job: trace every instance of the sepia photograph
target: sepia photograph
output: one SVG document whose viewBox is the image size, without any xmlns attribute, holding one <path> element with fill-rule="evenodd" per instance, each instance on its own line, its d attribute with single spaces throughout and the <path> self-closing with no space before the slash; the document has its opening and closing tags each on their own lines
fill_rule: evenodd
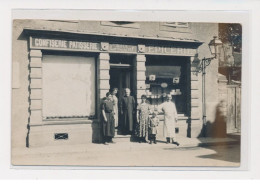
<svg viewBox="0 0 260 186">
<path fill-rule="evenodd" d="M 12 19 L 12 63 L 11 162 L 12 166 L 72 166 L 95 167 L 241 167 L 241 126 L 245 124 L 241 122 L 242 27 L 241 23 L 202 22 L 109 21 L 42 19 Z"/>
</svg>

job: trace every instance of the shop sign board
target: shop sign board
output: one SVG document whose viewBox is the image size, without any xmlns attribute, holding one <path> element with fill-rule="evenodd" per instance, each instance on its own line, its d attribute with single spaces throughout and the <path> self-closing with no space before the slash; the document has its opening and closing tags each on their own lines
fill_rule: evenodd
<svg viewBox="0 0 260 186">
<path fill-rule="evenodd" d="M 117 44 L 111 43 L 80 41 L 68 40 L 54 39 L 40 38 L 30 37 L 30 48 L 33 49 L 39 49 L 62 50 L 70 50 L 81 51 L 100 52 L 107 51 L 105 52 L 116 53 L 131 53 L 135 54 L 140 53 L 148 55 L 166 55 L 187 56 L 194 56 L 197 52 L 197 50 L 193 48 L 166 47 L 164 46 L 153 46 L 137 45 Z"/>
<path fill-rule="evenodd" d="M 46 49 L 65 50 L 72 50 L 91 51 L 100 51 L 100 43 L 89 42 L 75 41 L 66 40 L 52 39 L 35 38 L 31 38 L 30 44 L 32 49 Z"/>
<path fill-rule="evenodd" d="M 118 52 L 133 53 L 137 53 L 137 47 L 136 45 L 132 45 L 116 44 L 109 44 L 109 51 L 112 52 Z"/>
<path fill-rule="evenodd" d="M 182 56 L 180 55 L 187 56 L 194 56 L 197 52 L 197 50 L 192 48 L 186 48 L 172 47 L 156 46 L 146 46 L 145 49 L 145 53 L 148 54 L 156 54 L 171 55 L 175 55 Z"/>
</svg>

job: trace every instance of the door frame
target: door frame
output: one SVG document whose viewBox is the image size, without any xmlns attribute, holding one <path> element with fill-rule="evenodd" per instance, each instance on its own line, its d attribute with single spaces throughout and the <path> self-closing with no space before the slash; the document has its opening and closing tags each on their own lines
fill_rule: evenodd
<svg viewBox="0 0 260 186">
<path fill-rule="evenodd" d="M 134 76 L 133 66 L 129 64 L 111 64 L 110 62 L 110 70 L 113 69 L 118 69 L 127 70 L 129 71 L 130 79 L 130 83 L 129 81 L 130 85 L 129 88 L 130 88 L 132 96 L 136 96 L 133 94 L 135 93 L 134 86 L 135 85 L 134 80 L 135 79 Z M 113 88 L 118 88 L 118 92 L 120 92 L 120 90 L 119 90 L 120 88 L 122 92 L 124 88 L 125 87 L 110 87 Z M 118 93 L 118 97 L 120 100 L 120 97 L 124 95 L 123 92 L 121 96 L 119 94 L 121 93 Z M 122 81 L 122 77 L 120 77 L 120 81 Z M 120 75 L 122 75 L 122 72 L 120 72 Z M 110 76 L 110 81 L 111 79 L 111 74 Z"/>
</svg>

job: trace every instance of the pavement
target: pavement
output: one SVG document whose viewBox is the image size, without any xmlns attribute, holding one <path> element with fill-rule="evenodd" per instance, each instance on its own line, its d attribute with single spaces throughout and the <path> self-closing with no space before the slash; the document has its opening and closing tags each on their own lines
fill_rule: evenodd
<svg viewBox="0 0 260 186">
<path fill-rule="evenodd" d="M 172 144 L 166 144 L 167 141 L 157 140 L 157 144 L 142 143 L 134 142 L 130 142 L 130 135 L 118 135 L 112 140 L 116 143 L 106 145 L 94 143 L 84 144 L 68 145 L 65 143 L 58 146 L 35 147 L 27 148 L 12 148 L 12 154 L 22 156 L 22 155 L 45 154 L 79 153 L 94 152 L 98 152 L 100 153 L 105 152 L 108 150 L 127 151 L 131 151 L 158 150 L 166 148 L 178 149 L 198 147 L 220 146 L 223 145 L 240 145 L 240 133 L 235 133 L 231 134 L 224 138 L 213 138 L 209 137 L 201 138 L 190 138 L 184 137 L 178 138 L 179 146 Z"/>
</svg>

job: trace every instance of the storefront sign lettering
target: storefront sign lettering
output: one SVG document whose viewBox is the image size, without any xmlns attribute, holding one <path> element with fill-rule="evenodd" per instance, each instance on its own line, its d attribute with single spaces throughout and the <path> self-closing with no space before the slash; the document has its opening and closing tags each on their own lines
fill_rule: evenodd
<svg viewBox="0 0 260 186">
<path fill-rule="evenodd" d="M 135 45 L 130 45 L 114 44 L 110 44 L 109 47 L 109 51 L 113 51 L 126 52 L 136 53 L 137 51 L 137 46 Z"/>
<path fill-rule="evenodd" d="M 41 48 L 60 49 L 65 49 L 84 50 L 99 51 L 100 49 L 100 44 L 98 43 L 88 42 L 72 41 L 62 40 L 48 39 L 36 38 L 32 38 L 31 41 L 31 48 Z"/>
<path fill-rule="evenodd" d="M 186 48 L 169 47 L 157 46 L 146 46 L 146 48 L 145 53 L 150 54 L 161 54 L 178 55 L 191 55 L 191 56 L 196 54 L 196 49 Z"/>
<path fill-rule="evenodd" d="M 142 45 L 142 51 L 138 50 L 138 45 L 115 44 L 107 43 L 107 45 L 106 45 L 108 49 L 104 50 L 103 47 L 101 51 L 101 43 L 89 42 L 83 41 L 79 41 L 63 40 L 55 39 L 35 38 L 31 37 L 31 46 L 29 46 L 33 49 L 42 49 L 63 50 L 72 50 L 87 51 L 91 51 L 96 52 L 105 51 L 113 53 L 131 53 L 136 54 L 140 52 L 144 54 L 159 55 L 168 55 L 189 56 L 194 56 L 197 52 L 197 50 L 192 48 L 181 48 L 176 47 L 154 46 L 148 46 Z"/>
<path fill-rule="evenodd" d="M 60 40 L 56 40 L 42 39 L 34 39 L 34 46 L 39 47 L 45 47 L 60 48 L 67 48 L 67 41 Z"/>
<path fill-rule="evenodd" d="M 69 41 L 69 48 L 74 49 L 89 50 L 99 50 L 99 46 L 98 48 L 99 44 L 97 43 L 85 42 Z"/>
</svg>

